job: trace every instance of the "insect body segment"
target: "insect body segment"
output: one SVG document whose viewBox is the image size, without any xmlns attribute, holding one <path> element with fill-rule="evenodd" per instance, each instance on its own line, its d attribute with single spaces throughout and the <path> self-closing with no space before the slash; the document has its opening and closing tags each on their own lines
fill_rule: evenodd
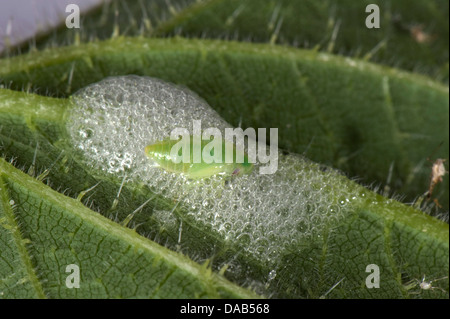
<svg viewBox="0 0 450 319">
<path fill-rule="evenodd" d="M 420 289 L 424 291 L 436 290 L 437 289 L 445 293 L 447 291 L 442 288 L 435 286 L 433 286 L 433 283 L 441 280 L 448 279 L 448 276 L 443 277 L 441 278 L 428 281 L 426 281 L 425 274 L 420 282 L 418 279 L 413 279 L 412 281 L 408 282 L 406 286 L 404 287 L 408 290 L 412 289 L 418 285 Z M 418 294 L 416 293 L 412 292 L 414 293 L 412 294 Z"/>
<path fill-rule="evenodd" d="M 200 151 L 200 156 L 195 157 L 194 152 L 196 151 L 194 137 L 190 136 L 188 149 L 189 153 L 189 157 L 183 157 L 183 148 L 180 148 L 178 153 L 173 151 L 177 144 L 181 140 L 172 140 L 168 139 L 149 145 L 145 149 L 145 154 L 163 169 L 170 172 L 181 173 L 185 175 L 189 178 L 206 178 L 217 174 L 237 176 L 250 173 L 253 168 L 253 164 L 249 162 L 247 154 L 244 153 L 244 159 L 242 163 L 236 163 L 236 147 L 230 143 L 223 140 L 221 142 L 221 153 L 218 161 L 209 162 L 201 155 L 204 155 L 205 147 L 211 148 L 209 152 L 210 157 L 214 157 L 216 148 L 207 145 L 212 142 L 208 140 L 201 140 L 199 147 Z M 227 164 L 225 155 L 227 148 L 232 149 L 233 153 L 233 162 Z M 185 159 L 189 159 L 187 162 Z"/>
</svg>

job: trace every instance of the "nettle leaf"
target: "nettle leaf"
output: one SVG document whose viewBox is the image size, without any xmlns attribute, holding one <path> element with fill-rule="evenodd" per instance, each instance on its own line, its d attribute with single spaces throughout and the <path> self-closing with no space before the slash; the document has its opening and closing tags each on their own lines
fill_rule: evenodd
<svg viewBox="0 0 450 319">
<path fill-rule="evenodd" d="M 2 61 L 0 75 L 6 85 L 17 90 L 28 88 L 42 94 L 66 96 L 89 84 L 111 75 L 132 74 L 153 76 L 189 87 L 207 101 L 232 126 L 278 128 L 280 147 L 341 170 L 366 184 L 379 183 L 390 194 L 395 193 L 405 197 L 404 202 L 412 202 L 429 189 L 432 162 L 426 160 L 430 158 L 449 158 L 449 121 L 448 88 L 422 77 L 358 61 L 310 51 L 242 43 L 174 39 L 166 40 L 153 40 L 120 38 L 100 43 L 45 51 Z M 434 191 L 434 197 L 438 199 L 444 210 L 448 209 L 449 182 L 447 178 Z"/>
<path fill-rule="evenodd" d="M 214 38 L 256 42 L 268 42 L 318 50 L 364 59 L 426 74 L 448 83 L 448 60 L 449 34 L 448 1 L 443 0 L 423 1 L 414 1 L 400 0 L 392 2 L 366 0 L 362 1 L 342 0 L 338 1 L 320 0 L 304 0 L 300 1 L 280 0 L 214 0 L 199 2 L 190 6 L 178 14 L 158 25 L 155 32 L 158 35 L 180 35 L 185 37 Z M 368 29 L 364 23 L 368 14 L 365 7 L 370 4 L 378 5 L 380 12 L 380 29 Z"/>
<path fill-rule="evenodd" d="M 0 298 L 214 298 L 255 298 L 259 296 L 229 282 L 222 276 L 212 272 L 208 265 L 198 265 L 181 254 L 169 250 L 139 235 L 134 231 L 114 222 L 87 208 L 78 201 L 63 195 L 17 169 L 3 159 L 0 159 Z M 77 273 L 70 267 L 76 267 Z"/>
<path fill-rule="evenodd" d="M 298 198 L 308 198 L 308 205 L 294 205 L 290 211 L 281 211 L 255 228 L 245 227 L 245 223 L 256 219 L 250 215 L 241 216 L 238 235 L 258 233 L 267 242 L 257 247 L 277 246 L 277 263 L 268 262 L 255 252 L 246 250 L 252 239 L 230 238 L 214 223 L 198 219 L 186 205 L 176 203 L 181 200 L 138 181 L 127 182 L 120 176 L 106 173 L 75 152 L 67 131 L 68 115 L 75 106 L 67 97 L 82 87 L 111 75 L 130 74 L 149 75 L 187 86 L 204 98 L 226 120 L 235 126 L 242 119 L 243 127 L 280 127 L 280 144 L 288 150 L 297 151 L 311 145 L 306 155 L 317 154 L 343 164 L 348 156 L 360 156 L 360 177 L 372 174 L 386 175 L 394 160 L 393 180 L 414 189 L 405 181 L 429 153 L 430 144 L 416 142 L 418 136 L 434 141 L 446 140 L 443 150 L 448 152 L 448 137 L 441 136 L 443 128 L 448 131 L 448 90 L 439 84 L 422 77 L 357 61 L 314 52 L 263 45 L 179 39 L 153 40 L 134 38 L 117 38 L 109 41 L 43 51 L 0 61 L 0 76 L 9 89 L 0 89 L 0 133 L 3 156 L 40 180 L 46 180 L 53 189 L 84 200 L 86 204 L 124 226 L 105 221 L 120 230 L 111 240 L 121 241 L 119 247 L 132 247 L 118 235 L 131 233 L 145 243 L 149 241 L 126 229 L 125 225 L 135 227 L 137 232 L 201 262 L 210 259 L 214 270 L 222 270 L 228 278 L 242 287 L 250 287 L 262 295 L 278 297 L 379 298 L 448 298 L 448 278 L 433 282 L 434 289 L 424 290 L 418 286 L 424 275 L 428 281 L 448 276 L 448 224 L 411 207 L 378 195 L 328 168 L 288 154 L 281 157 L 294 163 L 289 178 L 275 182 L 288 187 L 303 176 L 322 182 L 312 184 Z M 32 242 L 15 249 L 2 249 L 2 260 L 10 260 L 6 252 L 33 256 L 22 262 L 23 273 L 35 268 L 34 285 L 42 285 L 42 294 L 58 297 L 65 295 L 45 291 L 45 281 L 55 281 L 45 270 L 49 259 L 41 265 L 33 250 L 35 238 L 27 235 L 39 231 L 33 209 L 21 213 L 21 207 L 38 207 L 27 201 L 36 197 L 47 203 L 56 203 L 44 192 L 37 196 L 35 186 L 24 187 L 25 181 L 45 187 L 2 161 L 2 214 L 9 216 L 0 234 Z M 63 218 L 53 221 L 70 232 L 71 216 L 84 226 L 83 218 L 103 218 L 77 204 L 73 212 L 67 207 Z M 51 233 L 58 244 L 43 249 L 42 256 L 54 256 L 67 250 L 67 240 L 61 229 L 61 236 Z M 380 288 L 367 289 L 367 265 L 377 265 L 380 270 Z M 50 215 L 63 210 L 72 200 L 45 188 L 60 200 Z M 427 190 L 429 170 L 423 167 L 421 184 L 416 186 L 416 196 Z M 274 233 L 273 224 L 292 229 L 289 243 L 279 241 L 286 234 Z M 106 234 L 102 224 L 87 223 L 91 228 L 79 234 Z M 203 296 L 228 297 L 249 297 L 230 288 L 234 293 L 198 293 Z M 309 213 L 318 218 L 294 224 L 291 217 Z M 101 273 L 104 264 L 90 264 L 88 272 Z M 82 262 L 88 253 L 76 250 L 69 252 Z M 14 290 L 18 296 L 31 288 L 19 284 Z M 58 95 L 59 99 L 19 91 L 23 88 L 46 95 Z M 1 266 L 2 279 L 12 275 L 10 268 Z M 184 296 L 176 287 L 165 296 Z M 124 279 L 117 291 L 128 291 L 128 282 Z M 118 292 L 115 296 L 137 297 L 142 295 Z M 333 209 L 341 212 L 337 220 L 329 217 Z M 200 193 L 193 200 L 194 208 L 205 195 Z M 435 113 L 427 123 L 423 118 L 432 109 Z M 305 227 L 313 227 L 312 236 L 305 236 Z M 90 289 L 92 296 L 107 296 Z M 11 224 L 15 219 L 16 228 L 11 236 Z M 179 265 L 180 271 L 187 276 L 185 266 Z M 77 214 L 78 209 L 84 209 L 84 215 Z M 129 259 L 129 267 L 137 262 Z"/>
<path fill-rule="evenodd" d="M 448 14 L 448 1 L 442 0 L 424 1 L 398 1 L 391 3 L 368 1 L 286 1 L 252 0 L 241 1 L 229 0 L 200 1 L 193 4 L 191 0 L 157 0 L 146 4 L 139 0 L 121 1 L 114 0 L 89 13 L 83 14 L 81 30 L 62 27 L 36 43 L 39 48 L 63 44 L 106 39 L 112 35 L 165 36 L 176 34 L 191 37 L 233 39 L 243 41 L 267 42 L 290 45 L 360 58 L 426 74 L 443 81 L 448 82 Z M 328 136 L 326 142 L 320 142 L 321 136 L 334 134 L 318 128 L 303 130 L 299 139 L 293 131 L 291 123 L 285 119 L 272 121 L 272 113 L 262 120 L 281 129 L 283 138 L 281 146 L 285 149 L 299 153 L 306 153 L 309 158 L 342 170 L 350 176 L 359 178 L 363 183 L 380 185 L 389 194 L 398 194 L 406 202 L 411 202 L 426 191 L 430 181 L 431 163 L 438 158 L 448 158 L 448 139 L 445 134 L 431 134 L 422 130 L 422 125 L 449 130 L 447 124 L 434 125 L 437 118 L 444 119 L 448 113 L 448 106 L 438 107 L 435 113 L 429 113 L 428 101 L 417 100 L 414 92 L 404 93 L 405 89 L 390 82 L 377 87 L 376 92 L 387 91 L 385 106 L 393 99 L 395 112 L 388 126 L 403 138 L 397 138 L 389 133 L 391 143 L 384 145 L 382 151 L 372 145 L 371 150 L 363 149 L 366 139 L 358 130 L 351 132 L 351 127 L 360 125 L 354 123 L 358 117 L 351 118 L 355 106 L 347 104 L 350 112 L 341 107 L 345 100 L 341 95 L 333 97 L 311 88 L 311 94 L 319 94 L 318 101 L 307 101 L 306 106 L 328 104 L 328 109 L 345 110 L 346 117 L 328 112 L 319 125 L 330 127 L 336 120 L 338 127 L 348 126 L 343 147 L 339 138 L 335 142 L 337 150 L 323 151 L 330 147 L 322 145 L 333 137 Z M 381 29 L 365 28 L 366 6 L 375 2 L 381 9 Z M 448 179 L 444 179 L 445 187 L 435 189 L 436 195 L 444 211 L 448 210 Z M 241 112 L 235 119 L 232 114 L 224 116 L 230 123 L 257 126 Z M 182 82 L 201 94 L 212 105 L 219 103 L 208 96 L 210 92 L 202 92 L 200 85 Z M 258 114 L 267 103 L 271 109 L 273 94 L 265 89 L 264 101 L 256 101 L 263 106 L 254 109 Z M 398 154 L 401 147 L 408 150 L 402 154 L 407 158 L 406 162 L 391 155 L 393 147 Z M 345 88 L 353 92 L 367 89 L 358 85 Z M 358 104 L 366 104 L 367 91 L 357 100 Z M 162 76 L 174 82 L 181 80 L 165 74 Z M 399 89 L 402 95 L 401 101 L 395 97 Z M 338 83 L 336 88 L 341 90 L 345 83 Z M 374 126 L 374 130 L 385 130 L 379 126 Z M 366 156 L 366 152 L 373 152 L 375 156 Z M 361 86 L 373 86 L 365 81 Z M 376 160 L 377 165 L 367 164 Z M 339 82 L 338 77 L 330 80 Z"/>
</svg>

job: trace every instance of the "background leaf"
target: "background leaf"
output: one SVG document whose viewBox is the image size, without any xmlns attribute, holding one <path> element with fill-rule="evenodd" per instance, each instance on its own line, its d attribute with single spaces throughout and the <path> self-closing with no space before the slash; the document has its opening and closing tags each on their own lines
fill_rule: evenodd
<svg viewBox="0 0 450 319">
<path fill-rule="evenodd" d="M 359 1 L 343 0 L 339 1 L 321 0 L 292 1 L 284 0 L 270 1 L 248 0 L 215 0 L 198 3 L 189 7 L 184 11 L 158 26 L 156 33 L 160 35 L 174 34 L 189 37 L 223 38 L 244 41 L 284 44 L 341 54 L 364 59 L 426 74 L 448 83 L 448 24 L 448 1 Z M 380 9 L 380 29 L 369 29 L 365 27 L 365 17 L 370 14 L 364 12 L 367 4 L 377 4 Z"/>
</svg>

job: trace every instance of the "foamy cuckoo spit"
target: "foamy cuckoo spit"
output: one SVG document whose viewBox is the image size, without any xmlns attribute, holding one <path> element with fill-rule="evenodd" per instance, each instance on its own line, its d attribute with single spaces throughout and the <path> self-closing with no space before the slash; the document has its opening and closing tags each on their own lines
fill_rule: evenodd
<svg viewBox="0 0 450 319">
<path fill-rule="evenodd" d="M 345 215 L 346 207 L 354 195 L 351 194 L 339 173 L 329 169 L 322 171 L 318 165 L 298 155 L 279 155 L 277 172 L 273 174 L 260 174 L 259 169 L 253 169 L 251 173 L 233 178 L 217 175 L 204 179 L 192 180 L 181 174 L 171 173 L 157 166 L 145 155 L 144 150 L 147 145 L 169 138 L 171 131 L 178 126 L 192 130 L 193 120 L 201 120 L 202 128 L 216 127 L 222 130 L 230 126 L 202 99 L 191 91 L 155 78 L 135 76 L 118 76 L 107 78 L 80 90 L 73 97 L 74 104 L 69 113 L 68 129 L 73 146 L 81 153 L 87 165 L 108 174 L 113 174 L 120 178 L 126 177 L 127 183 L 145 183 L 154 191 L 179 203 L 186 213 L 186 217 L 212 228 L 223 240 L 231 243 L 245 254 L 249 254 L 267 264 L 276 266 L 283 248 L 319 234 L 324 225 L 336 222 Z M 163 219 L 165 214 L 156 214 Z"/>
</svg>

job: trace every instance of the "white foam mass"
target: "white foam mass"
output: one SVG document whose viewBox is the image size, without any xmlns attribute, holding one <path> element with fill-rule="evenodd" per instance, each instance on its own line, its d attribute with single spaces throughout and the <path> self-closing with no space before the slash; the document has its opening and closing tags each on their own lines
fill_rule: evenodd
<svg viewBox="0 0 450 319">
<path fill-rule="evenodd" d="M 153 164 L 143 151 L 146 145 L 169 137 L 170 131 L 176 127 L 185 127 L 191 131 L 193 120 L 201 120 L 203 128 L 216 127 L 222 130 L 230 126 L 206 102 L 191 91 L 155 78 L 132 76 L 119 76 L 109 78 L 80 90 L 73 96 L 74 106 L 69 112 L 68 129 L 74 147 L 82 153 L 88 165 L 121 178 L 126 175 L 128 182 L 145 183 L 154 191 L 176 201 L 183 206 L 188 218 L 198 223 L 208 225 L 225 241 L 230 242 L 241 251 L 275 267 L 283 247 L 300 242 L 310 236 L 318 234 L 325 224 L 339 220 L 345 215 L 345 207 L 351 199 L 339 173 L 329 169 L 322 171 L 318 165 L 298 155 L 280 155 L 277 173 L 270 175 L 260 175 L 258 169 L 254 169 L 251 174 L 233 178 L 218 176 L 196 181 L 189 180 L 181 174 L 167 172 Z"/>
</svg>

